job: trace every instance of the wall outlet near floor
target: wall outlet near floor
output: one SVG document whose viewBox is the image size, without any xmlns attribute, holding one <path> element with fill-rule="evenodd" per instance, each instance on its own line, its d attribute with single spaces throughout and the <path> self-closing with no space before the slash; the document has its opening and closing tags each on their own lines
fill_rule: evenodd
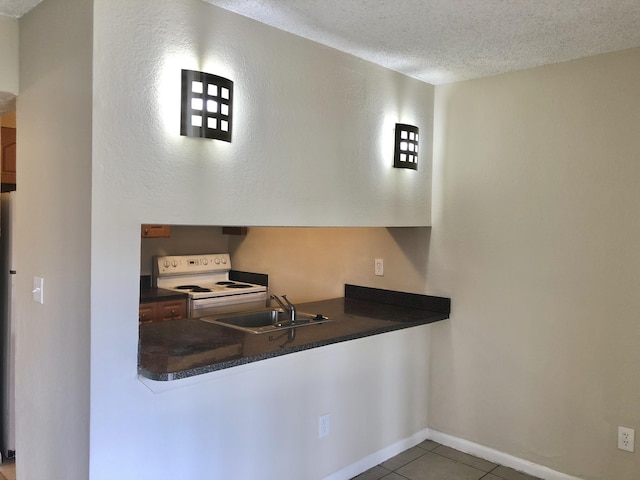
<svg viewBox="0 0 640 480">
<path fill-rule="evenodd" d="M 630 452 L 634 452 L 634 445 L 635 433 L 634 429 L 629 428 L 620 426 L 618 428 L 618 449 Z"/>
<path fill-rule="evenodd" d="M 376 258 L 374 261 L 374 267 L 375 275 L 378 276 L 384 276 L 384 260 L 380 258 Z"/>
<path fill-rule="evenodd" d="M 330 431 L 330 415 L 331 414 L 327 413 L 322 415 L 319 418 L 319 438 L 323 438 L 328 436 Z"/>
</svg>

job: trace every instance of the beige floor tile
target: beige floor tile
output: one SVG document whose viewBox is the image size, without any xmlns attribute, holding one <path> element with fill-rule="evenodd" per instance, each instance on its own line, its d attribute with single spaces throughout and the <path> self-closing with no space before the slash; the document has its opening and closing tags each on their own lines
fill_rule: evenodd
<svg viewBox="0 0 640 480">
<path fill-rule="evenodd" d="M 417 445 L 417 446 L 426 450 L 431 451 L 439 446 L 440 446 L 440 444 L 431 440 L 426 440 Z"/>
<path fill-rule="evenodd" d="M 485 472 L 433 453 L 428 452 L 424 455 L 402 467 L 397 470 L 397 473 L 411 480 L 478 480 L 487 474 Z"/>
<path fill-rule="evenodd" d="M 491 473 L 501 479 L 508 480 L 541 480 L 536 477 L 531 476 L 527 474 L 519 472 L 513 469 L 504 466 L 500 466 L 491 472 Z"/>
<path fill-rule="evenodd" d="M 388 475 L 382 478 L 381 480 L 407 480 L 406 477 L 404 477 L 394 472 L 393 472 Z"/>
<path fill-rule="evenodd" d="M 353 478 L 352 480 L 378 480 L 389 474 L 390 470 L 384 468 L 379 465 L 372 468 Z"/>
<path fill-rule="evenodd" d="M 382 463 L 381 466 L 391 471 L 396 470 L 400 467 L 414 460 L 427 453 L 427 451 L 421 448 L 417 447 L 413 447 L 409 449 Z"/>
<path fill-rule="evenodd" d="M 431 451 L 435 453 L 480 470 L 485 472 L 489 472 L 496 468 L 497 464 L 488 461 L 462 452 L 446 446 L 440 446 Z"/>
</svg>

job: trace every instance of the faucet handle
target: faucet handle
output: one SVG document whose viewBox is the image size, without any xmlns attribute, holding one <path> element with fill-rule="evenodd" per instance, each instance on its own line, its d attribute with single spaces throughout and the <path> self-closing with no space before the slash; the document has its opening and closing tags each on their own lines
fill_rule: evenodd
<svg viewBox="0 0 640 480">
<path fill-rule="evenodd" d="M 277 295 L 271 294 L 270 298 L 276 301 L 280 307 L 281 308 L 285 311 L 288 311 L 289 309 L 282 301 Z"/>
<path fill-rule="evenodd" d="M 282 297 L 288 305 L 289 307 L 293 309 L 295 308 L 293 304 L 288 300 L 287 295 L 282 295 Z"/>
<path fill-rule="evenodd" d="M 294 305 L 288 300 L 286 295 L 282 295 L 283 298 L 286 302 L 289 307 L 290 318 L 292 322 L 296 322 L 296 309 Z"/>
</svg>

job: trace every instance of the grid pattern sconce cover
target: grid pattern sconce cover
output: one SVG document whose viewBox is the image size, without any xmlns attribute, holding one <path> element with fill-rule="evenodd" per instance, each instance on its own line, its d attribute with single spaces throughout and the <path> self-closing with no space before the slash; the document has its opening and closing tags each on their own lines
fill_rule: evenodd
<svg viewBox="0 0 640 480">
<path fill-rule="evenodd" d="M 233 98 L 233 82 L 225 78 L 202 72 L 187 70 L 182 70 L 181 134 L 187 136 L 215 139 L 231 142 L 232 128 Z"/>
<path fill-rule="evenodd" d="M 394 168 L 400 168 L 417 169 L 419 131 L 418 127 L 410 125 L 397 123 L 395 131 L 395 147 Z"/>
</svg>

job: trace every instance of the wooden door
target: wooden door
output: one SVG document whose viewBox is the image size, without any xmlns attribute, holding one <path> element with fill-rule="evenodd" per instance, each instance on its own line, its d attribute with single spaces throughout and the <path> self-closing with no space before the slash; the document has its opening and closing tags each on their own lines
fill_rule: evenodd
<svg viewBox="0 0 640 480">
<path fill-rule="evenodd" d="M 1 183 L 16 184 L 16 128 L 2 127 L 0 132 L 1 138 L 1 173 L 0 171 L 1 179 Z"/>
</svg>

